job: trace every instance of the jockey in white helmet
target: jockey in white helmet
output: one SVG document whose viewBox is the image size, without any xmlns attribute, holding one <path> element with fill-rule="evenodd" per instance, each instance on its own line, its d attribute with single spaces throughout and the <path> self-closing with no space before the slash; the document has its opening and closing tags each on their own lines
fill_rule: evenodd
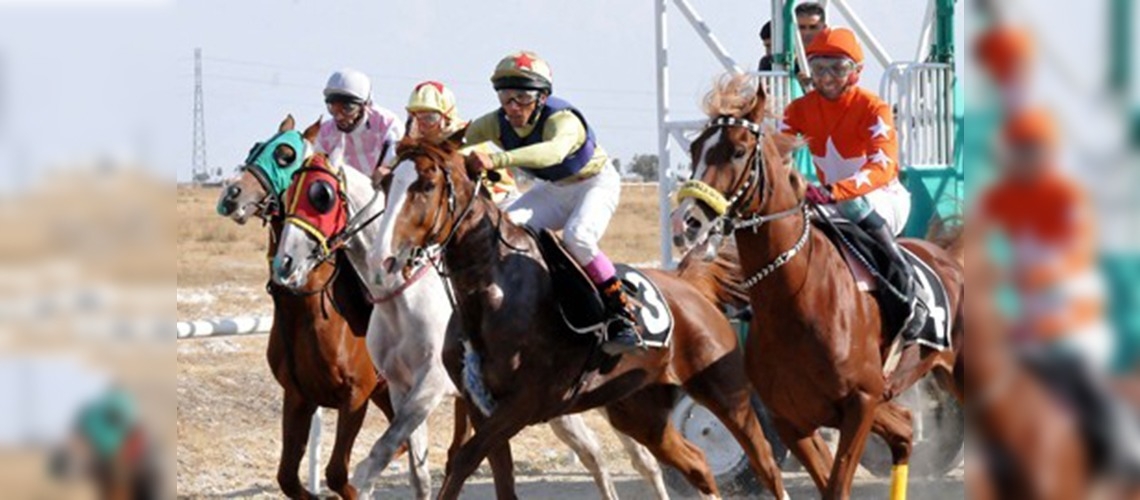
<svg viewBox="0 0 1140 500">
<path fill-rule="evenodd" d="M 322 123 L 315 147 L 317 152 L 328 154 L 342 153 L 344 162 L 367 175 L 372 175 L 379 166 L 388 164 L 395 156 L 395 145 L 404 135 L 403 126 L 393 112 L 372 104 L 371 82 L 364 73 L 352 69 L 343 69 L 332 74 L 323 90 L 327 108 L 333 118 Z"/>
</svg>

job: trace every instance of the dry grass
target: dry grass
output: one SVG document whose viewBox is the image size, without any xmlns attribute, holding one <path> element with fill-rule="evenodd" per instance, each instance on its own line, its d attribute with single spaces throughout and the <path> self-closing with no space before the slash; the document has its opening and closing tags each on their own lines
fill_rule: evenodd
<svg viewBox="0 0 1140 500">
<path fill-rule="evenodd" d="M 268 273 L 265 257 L 267 231 L 257 220 L 241 226 L 215 214 L 215 204 L 220 188 L 196 188 L 184 187 L 178 189 L 177 198 L 177 280 L 181 298 L 193 295 L 198 299 L 178 300 L 178 320 L 190 320 L 210 317 L 269 313 L 268 300 L 260 300 Z M 659 261 L 659 232 L 657 191 L 655 185 L 626 185 L 623 190 L 620 205 L 601 244 L 614 261 L 634 263 Z"/>
</svg>

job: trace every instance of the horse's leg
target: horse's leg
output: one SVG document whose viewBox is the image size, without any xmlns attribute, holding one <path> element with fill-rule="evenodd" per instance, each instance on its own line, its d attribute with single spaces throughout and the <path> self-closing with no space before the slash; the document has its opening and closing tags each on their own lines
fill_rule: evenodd
<svg viewBox="0 0 1140 500">
<path fill-rule="evenodd" d="M 424 424 L 416 427 L 410 435 L 407 441 L 409 452 L 408 456 L 410 480 L 417 499 L 426 500 L 431 496 L 431 478 L 428 463 L 428 426 Z"/>
<path fill-rule="evenodd" d="M 752 469 L 756 472 L 776 498 L 787 498 L 787 493 L 783 486 L 780 468 L 773 457 L 771 447 L 764 436 L 759 420 L 751 405 L 751 388 L 741 371 L 734 370 L 734 365 L 726 363 L 714 363 L 685 382 L 686 391 L 697 401 L 714 413 L 730 432 L 748 456 Z"/>
<path fill-rule="evenodd" d="M 475 432 L 474 436 L 461 446 L 449 462 L 444 480 L 437 498 L 441 500 L 452 500 L 458 498 L 466 479 L 475 471 L 484 458 L 490 458 L 497 475 L 505 474 L 501 466 L 509 461 L 510 452 L 507 441 L 526 426 L 531 408 L 524 405 L 511 404 L 511 400 L 499 400 L 497 409 L 489 417 L 479 418 L 471 411 L 472 417 L 476 419 Z M 502 499 L 507 486 L 499 485 L 497 480 L 496 489 Z M 513 498 L 513 483 L 510 495 L 504 498 Z M 520 400 L 534 400 L 521 396 Z M 469 411 L 472 406 L 467 402 Z"/>
<path fill-rule="evenodd" d="M 452 440 L 447 452 L 448 468 L 452 459 L 462 445 L 468 440 L 472 433 L 472 426 L 468 416 L 468 409 L 465 400 L 461 397 L 454 397 L 453 412 L 454 423 Z"/>
<path fill-rule="evenodd" d="M 875 419 L 875 415 L 882 395 L 872 395 L 857 390 L 842 402 L 843 407 L 839 443 L 828 489 L 824 495 L 824 499 L 850 499 L 850 490 L 869 434 Z M 891 500 L 903 500 L 892 496 Z"/>
<path fill-rule="evenodd" d="M 872 431 L 883 438 L 891 450 L 893 469 L 892 475 L 891 500 L 905 498 L 906 492 L 909 460 L 912 449 L 913 433 L 911 412 L 903 406 L 890 402 L 886 402 L 878 407 L 872 427 Z"/>
<path fill-rule="evenodd" d="M 390 390 L 388 382 L 381 377 L 376 377 L 378 378 L 376 386 L 370 395 L 370 399 L 383 413 L 389 422 L 394 418 L 394 409 L 391 401 Z"/>
<path fill-rule="evenodd" d="M 509 439 L 500 446 L 490 452 L 487 459 L 491 468 L 496 492 L 496 498 L 500 500 L 513 500 L 518 498 L 515 489 L 515 478 L 513 472 L 513 459 Z"/>
<path fill-rule="evenodd" d="M 660 465 L 647 448 L 638 443 L 627 435 L 619 431 L 615 433 L 630 459 L 632 465 L 642 477 L 644 481 L 650 485 L 659 500 L 668 500 L 669 496 L 664 483 Z M 609 421 L 608 411 L 602 409 L 601 411 Z"/>
<path fill-rule="evenodd" d="M 434 368 L 429 365 L 410 389 L 405 392 L 395 380 L 389 381 L 396 413 L 389 426 L 379 440 L 375 442 L 367 457 L 356 466 L 351 482 L 359 488 L 369 483 L 385 468 L 390 464 L 396 450 L 404 443 L 408 441 L 413 432 L 423 424 L 429 414 L 439 403 L 446 393 L 447 382 L 446 375 L 438 365 Z M 411 460 L 413 465 L 426 457 L 412 454 Z M 409 471 L 416 474 L 420 471 Z"/>
<path fill-rule="evenodd" d="M 316 406 L 305 400 L 301 396 L 286 390 L 283 406 L 282 417 L 282 450 L 277 472 L 277 481 L 282 491 L 287 497 L 295 499 L 304 499 L 313 498 L 312 494 L 304 488 L 299 478 L 298 473 L 300 462 L 304 454 L 310 430 L 312 417 L 316 410 Z M 311 457 L 311 460 L 319 460 L 319 457 Z"/>
<path fill-rule="evenodd" d="M 933 369 L 939 363 L 948 369 L 952 369 L 953 364 L 952 353 L 948 351 L 941 353 L 930 348 L 916 344 L 912 344 L 903 351 L 898 367 L 888 377 L 883 397 L 887 402 L 905 391 Z"/>
<path fill-rule="evenodd" d="M 365 398 L 358 398 L 358 401 L 352 401 L 338 409 L 338 417 L 335 442 L 325 474 L 328 487 L 345 499 L 350 500 L 357 498 L 358 491 L 352 486 L 348 484 L 348 467 L 351 456 L 352 446 L 360 430 L 367 412 L 369 400 Z M 370 490 L 361 490 L 366 495 Z"/>
<path fill-rule="evenodd" d="M 610 475 L 600 463 L 601 449 L 596 436 L 586 424 L 580 414 L 568 414 L 549 420 L 549 425 L 558 439 L 569 446 L 576 454 L 583 465 L 589 470 L 599 490 L 601 497 L 606 500 L 615 500 L 617 495 Z"/>
<path fill-rule="evenodd" d="M 715 479 L 708 467 L 704 453 L 696 446 L 686 440 L 669 421 L 669 413 L 673 407 L 674 394 L 670 388 L 665 386 L 650 386 L 622 400 L 612 403 L 606 407 L 611 423 L 615 429 L 624 433 L 643 445 L 660 461 L 675 468 L 683 474 L 693 487 L 703 495 L 715 497 L 719 495 Z"/>
<path fill-rule="evenodd" d="M 782 441 L 789 449 L 809 474 L 821 494 L 826 491 L 830 476 L 830 471 L 833 464 L 832 456 L 826 442 L 817 431 L 805 434 L 797 430 L 793 425 L 777 416 L 773 416 L 773 424 Z"/>
</svg>

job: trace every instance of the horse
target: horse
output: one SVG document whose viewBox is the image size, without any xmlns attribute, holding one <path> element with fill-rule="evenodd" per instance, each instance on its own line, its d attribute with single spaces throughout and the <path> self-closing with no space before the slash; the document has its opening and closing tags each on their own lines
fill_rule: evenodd
<svg viewBox="0 0 1140 500">
<path fill-rule="evenodd" d="M 964 302 L 964 320 L 971 333 L 971 341 L 962 349 L 970 360 L 970 375 L 964 387 L 972 396 L 966 419 L 982 442 L 973 450 L 982 453 L 967 476 L 974 492 L 969 498 L 984 499 L 999 498 L 1056 499 L 1087 498 L 1090 493 L 1091 474 L 1089 459 L 1074 416 L 1058 405 L 1046 388 L 1015 359 L 1006 338 L 1009 330 L 997 308 L 995 269 L 986 257 L 982 238 L 969 237 L 971 263 L 966 273 L 971 285 L 971 295 Z"/>
<path fill-rule="evenodd" d="M 156 499 L 165 496 L 167 491 L 162 468 L 161 451 L 152 438 L 152 433 L 138 416 L 133 396 L 123 387 L 113 386 L 81 410 L 65 440 L 51 452 L 49 465 L 52 478 L 61 482 L 76 478 L 90 481 L 98 493 L 98 498 L 111 500 Z"/>
<path fill-rule="evenodd" d="M 418 498 L 427 498 L 431 489 L 427 469 L 425 420 L 443 399 L 459 394 L 440 361 L 445 332 L 452 312 L 444 282 L 432 266 L 426 266 L 412 276 L 379 284 L 370 279 L 366 294 L 374 305 L 368 329 L 367 345 L 376 367 L 388 381 L 395 414 L 384 434 L 375 442 L 368 456 L 355 468 L 351 482 L 359 488 L 369 484 L 388 465 L 400 443 L 409 442 L 416 471 L 413 484 Z M 371 277 L 368 256 L 380 226 L 368 223 L 383 205 L 383 194 L 373 189 L 370 179 L 352 168 L 337 168 L 316 156 L 305 164 L 284 200 L 286 224 L 274 262 L 274 281 L 283 287 L 304 288 L 315 279 L 311 272 L 340 248 L 353 267 L 342 272 L 358 272 Z M 601 446 L 580 415 L 570 415 L 549 421 L 556 436 L 571 447 L 591 473 L 604 499 L 617 498 L 611 477 L 600 463 Z M 660 498 L 668 498 L 659 467 L 647 451 L 626 440 L 622 441 L 635 466 Z M 464 405 L 457 406 L 452 453 L 467 434 Z M 501 474 L 511 469 L 508 462 L 494 466 L 497 484 L 512 480 Z"/>
<path fill-rule="evenodd" d="M 892 345 L 883 341 L 884 324 L 876 298 L 860 291 L 841 253 L 811 221 L 803 197 L 806 181 L 791 167 L 790 154 L 800 143 L 792 137 L 770 133 L 774 127 L 765 126 L 767 93 L 746 76 L 722 78 L 706 99 L 709 125 L 691 145 L 693 179 L 687 184 L 695 196 L 685 197 L 671 215 L 676 244 L 685 247 L 707 240 L 728 221 L 734 232 L 754 311 L 745 348 L 749 378 L 774 417 L 777 432 L 807 469 L 825 498 L 847 498 L 869 432 L 883 436 L 891 449 L 893 465 L 892 499 L 904 498 L 912 435 L 910 411 L 889 400 L 933 369 L 940 383 L 952 391 L 956 352 L 910 346 L 902 351 L 898 367 L 888 376 L 884 375 L 884 363 Z M 958 304 L 964 289 L 961 267 L 939 246 L 919 240 L 905 240 L 902 244 L 934 269 L 947 289 L 952 311 L 959 315 Z M 821 445 L 815 431 L 822 426 L 839 428 L 841 436 L 835 461 Z M 950 337 L 955 350 L 962 345 L 962 321 L 955 321 Z"/>
<path fill-rule="evenodd" d="M 701 494 L 717 496 L 717 487 L 700 449 L 685 440 L 668 420 L 681 386 L 723 422 L 749 456 L 752 467 L 778 499 L 786 497 L 779 471 L 749 400 L 751 394 L 734 330 L 716 304 L 722 291 L 689 283 L 718 283 L 698 278 L 709 266 L 692 266 L 684 273 L 641 270 L 663 293 L 647 292 L 642 312 L 660 320 L 666 312 L 674 318 L 671 344 L 620 358 L 603 358 L 596 338 L 572 332 L 560 315 L 551 274 L 535 238 L 525 229 L 509 221 L 507 215 L 487 197 L 469 175 L 455 138 L 438 145 L 406 139 L 397 147 L 398 161 L 386 180 L 388 197 L 374 257 L 383 282 L 414 273 L 431 249 L 439 249 L 439 267 L 446 270 L 456 311 L 448 326 L 442 360 L 452 380 L 462 389 L 476 433 L 450 457 L 439 499 L 457 499 L 465 481 L 485 457 L 495 464 L 510 464 L 510 438 L 527 426 L 563 415 L 604 406 L 612 426 L 648 448 L 658 460 L 678 469 Z M 498 498 L 514 498 L 514 489 L 497 483 Z"/>
<path fill-rule="evenodd" d="M 365 418 L 369 400 L 377 405 L 390 421 L 394 417 L 387 384 L 374 370 L 365 341 L 371 305 L 361 299 L 362 284 L 353 272 L 340 272 L 333 262 L 315 269 L 310 287 L 292 290 L 268 282 L 267 289 L 274 302 L 274 317 L 267 348 L 267 360 L 273 375 L 284 391 L 282 415 L 282 449 L 277 471 L 277 482 L 283 493 L 290 498 L 312 498 L 317 496 L 303 488 L 297 473 L 308 439 L 313 413 L 320 407 L 337 409 L 338 415 L 335 442 L 325 474 L 328 487 L 345 499 L 357 498 L 357 490 L 349 483 L 348 468 L 352 447 Z M 278 127 L 278 134 L 266 142 L 255 145 L 239 176 L 229 181 L 220 194 L 217 206 L 218 214 L 243 225 L 253 216 L 269 224 L 268 256 L 276 253 L 284 222 L 280 214 L 280 195 L 291 179 L 286 168 L 312 153 L 310 145 L 319 129 L 316 123 L 302 133 L 296 131 L 293 116 L 287 116 Z M 308 142 L 298 150 L 302 136 Z M 292 139 L 277 143 L 277 138 Z"/>
</svg>

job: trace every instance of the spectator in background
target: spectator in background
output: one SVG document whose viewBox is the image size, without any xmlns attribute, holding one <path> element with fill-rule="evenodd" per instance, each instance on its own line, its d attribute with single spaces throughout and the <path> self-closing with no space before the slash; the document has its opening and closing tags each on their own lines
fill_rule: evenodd
<svg viewBox="0 0 1140 500">
<path fill-rule="evenodd" d="M 825 8 L 819 3 L 815 2 L 805 2 L 796 6 L 795 11 L 797 26 L 805 48 L 810 46 L 815 36 L 827 28 Z"/>
<path fill-rule="evenodd" d="M 765 23 L 759 33 L 764 49 L 764 54 L 759 61 L 758 67 L 758 71 L 771 71 L 773 67 L 772 60 L 772 46 L 771 21 Z"/>
</svg>

